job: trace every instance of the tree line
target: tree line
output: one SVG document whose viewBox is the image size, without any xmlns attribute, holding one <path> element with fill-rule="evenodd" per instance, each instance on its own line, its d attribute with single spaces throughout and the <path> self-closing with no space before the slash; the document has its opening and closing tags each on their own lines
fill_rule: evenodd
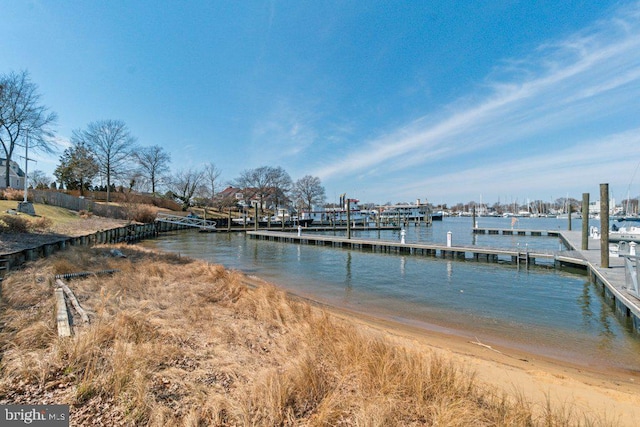
<svg viewBox="0 0 640 427">
<path fill-rule="evenodd" d="M 90 190 L 104 190 L 107 194 L 107 201 L 111 201 L 111 193 L 116 190 L 116 182 L 121 191 L 149 192 L 156 197 L 167 197 L 179 201 L 185 210 L 195 204 L 222 207 L 236 205 L 235 197 L 219 198 L 221 172 L 212 162 L 198 169 L 180 170 L 173 174 L 170 169 L 171 155 L 159 145 L 140 146 L 124 122 L 120 120 L 107 119 L 91 122 L 85 128 L 74 130 L 70 139 L 71 146 L 65 149 L 54 172 L 56 182 L 38 169 L 29 174 L 30 187 L 41 189 L 45 188 L 79 190 L 81 195 Z M 16 154 L 16 148 L 28 146 L 30 150 L 54 154 L 56 146 L 54 130 L 58 117 L 45 106 L 41 105 L 37 85 L 32 82 L 27 71 L 0 75 L 0 143 L 4 152 L 5 163 L 4 178 L 5 187 L 10 187 L 10 164 Z M 261 166 L 257 168 L 244 170 L 237 178 L 227 182 L 227 185 L 239 188 L 246 199 L 253 200 L 256 206 L 263 208 L 267 199 L 276 207 L 292 207 L 300 209 L 310 209 L 325 202 L 325 191 L 319 178 L 307 175 L 294 182 L 282 167 Z"/>
</svg>

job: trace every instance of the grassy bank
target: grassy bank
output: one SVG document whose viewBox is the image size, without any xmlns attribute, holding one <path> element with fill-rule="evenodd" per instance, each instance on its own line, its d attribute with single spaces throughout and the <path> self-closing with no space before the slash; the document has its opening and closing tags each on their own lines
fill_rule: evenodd
<svg viewBox="0 0 640 427">
<path fill-rule="evenodd" d="M 66 209 L 48 205 L 40 204 L 33 204 L 36 211 L 36 217 L 32 217 L 28 215 L 20 215 L 27 220 L 31 220 L 32 221 L 42 217 L 47 218 L 54 224 L 66 224 L 77 220 L 78 216 L 76 212 Z M 0 212 L 6 212 L 10 210 L 16 210 L 17 208 L 18 202 L 9 200 L 0 200 Z"/>
<path fill-rule="evenodd" d="M 44 403 L 71 404 L 71 425 L 380 425 L 444 425 L 448 426 L 517 425 L 608 425 L 603 421 L 574 411 L 571 404 L 538 406 L 529 403 L 519 394 L 508 395 L 479 383 L 473 373 L 431 352 L 420 351 L 389 340 L 379 331 L 355 326 L 306 303 L 292 300 L 271 285 L 247 286 L 243 275 L 201 262 L 127 246 L 119 248 L 127 258 L 112 257 L 110 247 L 76 248 L 27 265 L 24 270 L 10 274 L 2 284 L 0 403 Z M 86 326 L 76 317 L 72 338 L 57 337 L 53 300 L 54 274 L 117 269 L 112 275 L 91 275 L 66 281 L 90 315 L 91 322 Z"/>
</svg>

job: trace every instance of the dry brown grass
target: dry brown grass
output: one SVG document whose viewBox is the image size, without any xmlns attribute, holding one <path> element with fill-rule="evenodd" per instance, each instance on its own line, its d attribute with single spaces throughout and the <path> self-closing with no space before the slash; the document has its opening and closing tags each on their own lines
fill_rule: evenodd
<svg viewBox="0 0 640 427">
<path fill-rule="evenodd" d="M 179 426 L 214 425 L 349 425 L 380 426 L 441 425 L 446 426 L 607 425 L 564 408 L 535 408 L 521 396 L 510 396 L 477 384 L 474 374 L 446 359 L 393 344 L 375 331 L 355 327 L 303 302 L 293 300 L 272 286 L 247 287 L 241 275 L 218 266 L 120 245 L 127 258 L 114 258 L 108 254 L 111 247 L 77 248 L 28 265 L 24 270 L 10 275 L 3 284 L 0 403 L 62 403 L 71 405 L 71 424 Z M 74 325 L 74 336 L 64 339 L 56 337 L 52 291 L 54 274 L 106 269 L 120 270 L 112 275 L 92 275 L 67 281 L 83 307 L 91 313 L 91 325 Z"/>
<path fill-rule="evenodd" d="M 0 191 L 0 198 L 7 200 L 16 201 L 20 201 L 24 200 L 24 190 L 17 189 L 11 188 L 7 188 Z"/>
<path fill-rule="evenodd" d="M 28 216 L 22 215 L 0 214 L 0 233 L 23 233 L 45 231 L 51 228 L 53 224 L 51 220 L 45 217 L 40 217 L 32 218 Z"/>
</svg>

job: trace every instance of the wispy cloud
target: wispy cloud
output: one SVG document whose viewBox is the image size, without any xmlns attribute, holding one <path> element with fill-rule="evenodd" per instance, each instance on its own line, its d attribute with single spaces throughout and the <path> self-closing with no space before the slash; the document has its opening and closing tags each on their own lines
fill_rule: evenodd
<svg viewBox="0 0 640 427">
<path fill-rule="evenodd" d="M 619 145 L 611 148 L 615 154 L 623 146 L 638 141 L 634 135 L 626 131 L 639 125 L 630 113 L 640 108 L 640 7 L 634 5 L 618 11 L 617 15 L 562 40 L 542 46 L 528 57 L 513 59 L 496 68 L 476 93 L 452 103 L 445 109 L 449 113 L 443 118 L 426 116 L 356 148 L 353 152 L 314 172 L 324 180 L 331 180 L 350 171 L 356 176 L 389 176 L 408 172 L 415 174 L 415 167 L 428 168 L 442 175 L 425 179 L 418 185 L 404 187 L 405 195 L 426 185 L 430 187 L 458 182 L 477 182 L 479 177 L 491 176 L 506 180 L 505 186 L 524 171 L 531 170 L 526 175 L 541 187 L 549 174 L 565 174 L 568 181 L 574 182 L 581 178 L 583 162 L 589 163 L 589 177 L 612 173 L 622 162 L 618 154 L 602 157 L 604 141 L 616 140 Z M 510 166 L 501 165 L 488 170 L 486 166 L 476 167 L 471 163 L 466 165 L 464 173 L 444 174 L 437 166 L 474 153 L 485 156 L 488 151 L 497 149 Z M 545 153 L 535 158 L 517 156 L 530 155 L 532 143 Z M 598 157 L 587 160 L 582 153 L 598 153 Z M 517 173 L 511 169 L 517 164 Z"/>
<path fill-rule="evenodd" d="M 252 158 L 251 162 L 258 166 L 266 164 L 278 164 L 283 161 L 289 160 L 302 152 L 316 140 L 317 134 L 314 126 L 315 118 L 306 107 L 298 106 L 293 106 L 291 101 L 283 99 L 274 104 L 273 109 L 269 112 L 256 123 L 252 131 L 252 141 L 248 155 Z"/>
<path fill-rule="evenodd" d="M 616 187 L 618 191 L 626 191 L 617 197 L 627 196 L 626 192 L 634 178 L 633 174 L 640 162 L 640 128 L 635 128 L 626 132 L 592 140 L 585 141 L 586 149 L 571 147 L 557 150 L 552 156 L 543 151 L 539 155 L 503 162 L 499 164 L 457 169 L 439 175 L 415 179 L 401 186 L 383 186 L 380 191 L 391 191 L 401 194 L 428 196 L 434 202 L 453 198 L 459 201 L 468 201 L 462 197 L 469 194 L 470 185 L 477 189 L 472 198 L 476 200 L 481 193 L 495 201 L 500 196 L 528 197 L 548 200 L 551 196 L 562 197 L 568 191 L 573 191 L 597 193 L 599 183 L 607 183 Z M 636 187 L 630 195 L 635 198 L 640 191 Z M 581 183 L 577 189 L 575 183 Z"/>
</svg>

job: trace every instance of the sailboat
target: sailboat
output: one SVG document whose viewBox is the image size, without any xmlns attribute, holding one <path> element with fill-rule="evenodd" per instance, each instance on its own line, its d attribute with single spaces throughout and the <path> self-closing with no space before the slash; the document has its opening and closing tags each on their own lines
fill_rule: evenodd
<svg viewBox="0 0 640 427">
<path fill-rule="evenodd" d="M 640 242 L 640 217 L 623 217 L 614 222 L 609 232 L 609 242 Z"/>
</svg>

